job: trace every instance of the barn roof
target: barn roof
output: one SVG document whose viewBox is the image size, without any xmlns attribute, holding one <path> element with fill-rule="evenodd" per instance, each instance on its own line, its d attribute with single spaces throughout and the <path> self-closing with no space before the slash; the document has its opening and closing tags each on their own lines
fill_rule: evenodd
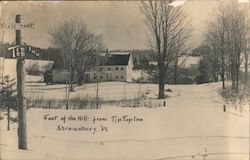
<svg viewBox="0 0 250 160">
<path fill-rule="evenodd" d="M 130 54 L 110 54 L 108 57 L 108 58 L 105 64 L 107 66 L 117 66 L 115 65 L 119 66 L 128 65 Z"/>
</svg>

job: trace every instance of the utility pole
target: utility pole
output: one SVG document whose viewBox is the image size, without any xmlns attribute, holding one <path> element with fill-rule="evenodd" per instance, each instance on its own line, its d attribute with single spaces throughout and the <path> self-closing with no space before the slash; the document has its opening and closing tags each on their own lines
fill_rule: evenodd
<svg viewBox="0 0 250 160">
<path fill-rule="evenodd" d="M 17 95 L 18 113 L 18 148 L 21 149 L 27 150 L 28 149 L 27 144 L 27 137 L 26 118 L 26 100 L 24 95 L 25 83 L 25 74 L 24 67 L 25 61 L 23 57 L 17 57 L 17 63 L 16 67 L 17 75 Z M 17 29 L 16 32 L 16 45 L 22 45 L 22 31 L 21 29 Z M 22 23 L 22 16 L 20 15 L 16 15 L 15 21 L 18 25 L 18 23 Z"/>
</svg>

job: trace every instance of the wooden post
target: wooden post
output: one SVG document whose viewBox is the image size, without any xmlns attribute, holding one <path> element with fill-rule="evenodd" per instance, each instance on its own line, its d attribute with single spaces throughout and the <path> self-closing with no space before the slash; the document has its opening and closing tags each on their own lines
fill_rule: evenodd
<svg viewBox="0 0 250 160">
<path fill-rule="evenodd" d="M 123 92 L 124 96 L 123 94 L 124 100 L 124 106 L 121 107 L 127 107 L 127 103 L 126 94 L 126 82 L 124 85 Z"/>
<path fill-rule="evenodd" d="M 67 76 L 66 81 L 66 110 L 70 109 L 69 108 L 69 103 L 70 89 L 69 91 L 70 83 L 70 73 L 66 72 L 65 76 L 66 75 Z M 68 70 L 69 72 L 69 69 Z"/>
<path fill-rule="evenodd" d="M 96 109 L 100 108 L 99 107 L 99 82 L 97 82 L 96 95 Z"/>
<path fill-rule="evenodd" d="M 69 94 L 68 83 L 66 79 L 66 110 L 70 109 L 69 108 Z"/>
<path fill-rule="evenodd" d="M 50 103 L 50 99 L 48 103 L 49 103 L 49 109 L 51 109 Z"/>
<path fill-rule="evenodd" d="M 22 57 L 18 57 L 17 60 L 16 71 L 17 69 L 17 95 L 18 113 L 18 148 L 20 149 L 27 150 L 27 137 L 26 118 L 26 106 L 24 94 L 25 83 L 25 79 L 24 64 L 25 62 L 23 58 Z M 22 32 L 19 28 L 17 31 L 16 29 L 16 45 L 22 45 Z M 16 15 L 15 23 L 22 23 L 22 16 L 20 15 Z"/>
</svg>

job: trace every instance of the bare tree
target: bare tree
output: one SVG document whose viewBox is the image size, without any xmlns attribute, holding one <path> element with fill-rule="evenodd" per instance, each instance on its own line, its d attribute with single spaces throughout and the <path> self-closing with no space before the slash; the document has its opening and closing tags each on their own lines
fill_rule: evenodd
<svg viewBox="0 0 250 160">
<path fill-rule="evenodd" d="M 145 17 L 146 23 L 150 31 L 149 42 L 150 40 L 151 47 L 157 55 L 159 83 L 159 89 L 158 98 L 160 99 L 165 98 L 164 91 L 165 82 L 166 74 L 168 71 L 170 64 L 176 61 L 176 60 L 180 55 L 187 47 L 186 42 L 190 35 L 191 30 L 190 25 L 186 20 L 187 16 L 184 13 L 180 6 L 175 8 L 169 5 L 170 1 L 168 0 L 157 0 L 159 1 L 151 0 L 148 1 L 142 1 L 140 6 L 141 10 Z"/>
<path fill-rule="evenodd" d="M 74 81 L 78 81 L 78 84 L 81 84 L 82 78 L 83 75 L 85 70 L 91 63 L 90 63 L 93 57 L 93 53 L 97 50 L 101 48 L 102 48 L 102 36 L 100 35 L 96 35 L 92 33 L 88 30 L 87 25 L 81 20 L 74 20 L 70 19 L 72 20 L 66 20 L 53 29 L 49 32 L 51 42 L 55 47 L 60 49 L 64 62 L 63 61 L 64 67 L 69 73 L 69 78 L 68 78 L 70 86 L 70 90 L 73 91 L 73 87 Z M 78 76 L 78 80 L 76 76 L 76 74 Z"/>
<path fill-rule="evenodd" d="M 237 95 L 238 93 L 239 88 L 240 72 L 240 67 L 242 62 L 241 58 L 242 52 L 243 54 L 247 46 L 246 42 L 247 40 L 248 31 L 247 14 L 246 10 L 243 8 L 237 3 L 233 3 L 229 5 L 230 9 L 228 9 L 229 13 L 228 20 L 228 45 L 230 56 L 231 75 L 232 83 L 232 89 Z"/>
<path fill-rule="evenodd" d="M 215 18 L 209 23 L 205 41 L 212 49 L 214 53 L 212 59 L 218 55 L 218 58 L 217 58 L 220 70 L 220 74 L 222 81 L 222 88 L 225 89 L 225 76 L 229 74 L 228 78 L 232 79 L 232 90 L 237 94 L 238 92 L 240 76 L 240 68 L 242 61 L 242 53 L 246 53 L 248 28 L 249 28 L 247 21 L 247 12 L 236 2 L 231 2 L 228 4 L 224 4 L 219 7 L 216 13 Z M 244 59 L 247 60 L 249 59 Z"/>
<path fill-rule="evenodd" d="M 210 57 L 216 62 L 212 65 L 220 68 L 220 74 L 222 82 L 222 88 L 225 89 L 225 80 L 226 56 L 226 45 L 227 41 L 226 37 L 228 24 L 228 15 L 227 11 L 225 7 L 220 6 L 217 11 L 215 17 L 215 18 L 211 23 L 210 21 L 208 32 L 206 38 L 207 43 L 209 44 L 213 51 L 213 57 Z M 219 65 L 214 65 L 217 64 Z"/>
<path fill-rule="evenodd" d="M 104 49 L 103 40 L 103 36 L 101 35 L 96 35 L 91 33 L 90 35 L 89 33 L 89 38 L 86 45 L 86 49 L 83 51 L 78 54 L 80 55 L 77 55 L 76 63 L 77 79 L 77 84 L 80 85 L 81 85 L 84 78 L 84 75 L 85 71 L 89 69 L 95 65 L 96 65 L 97 61 L 97 55 L 94 55 L 95 52 L 100 51 Z"/>
</svg>

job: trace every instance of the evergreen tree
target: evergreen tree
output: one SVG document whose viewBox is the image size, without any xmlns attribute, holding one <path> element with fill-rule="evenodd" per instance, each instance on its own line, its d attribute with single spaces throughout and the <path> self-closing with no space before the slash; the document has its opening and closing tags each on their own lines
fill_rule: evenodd
<svg viewBox="0 0 250 160">
<path fill-rule="evenodd" d="M 17 106 L 17 102 L 15 93 L 16 91 L 16 89 L 14 89 L 14 86 L 16 83 L 14 78 L 12 79 L 11 80 L 9 76 L 5 76 L 3 80 L 2 89 L 1 87 L 0 94 L 0 98 L 1 110 L 7 110 L 7 130 L 10 130 L 10 110 L 12 109 L 16 110 Z"/>
</svg>

